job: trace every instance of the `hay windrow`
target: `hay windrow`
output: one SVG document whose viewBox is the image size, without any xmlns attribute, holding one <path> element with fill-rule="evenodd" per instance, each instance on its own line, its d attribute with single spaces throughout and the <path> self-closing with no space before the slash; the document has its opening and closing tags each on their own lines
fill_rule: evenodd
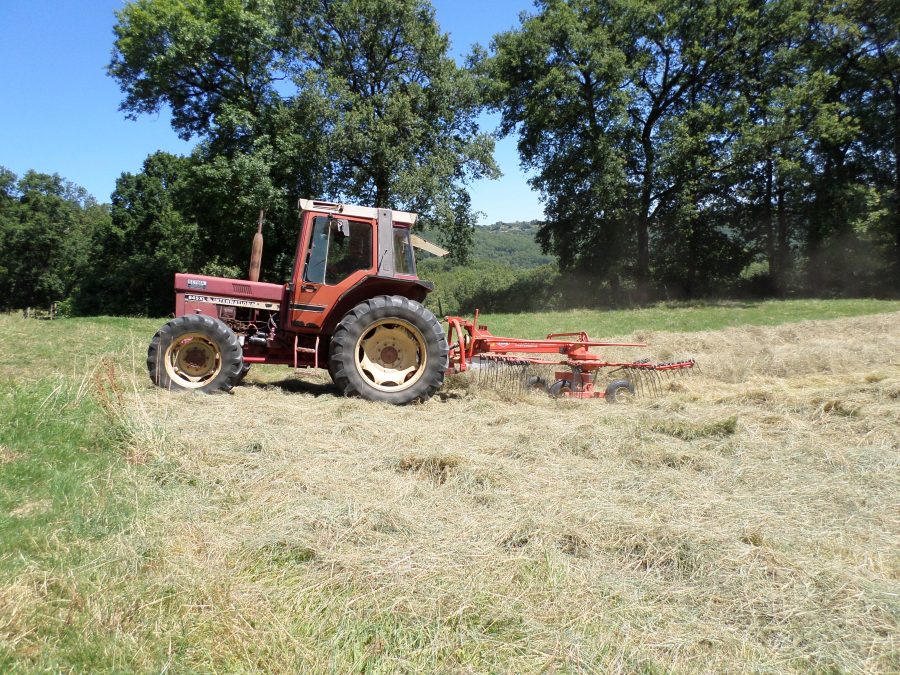
<svg viewBox="0 0 900 675">
<path fill-rule="evenodd" d="M 215 669 L 264 664 L 268 670 L 348 668 L 369 658 L 383 670 L 426 668 L 439 670 L 732 671 L 787 670 L 896 671 L 900 556 L 900 313 L 868 317 L 689 334 L 644 333 L 650 358 L 696 357 L 700 375 L 676 380 L 663 396 L 621 406 L 522 395 L 500 397 L 453 378 L 443 396 L 419 406 L 399 408 L 336 397 L 325 376 L 307 376 L 317 387 L 279 386 L 286 373 L 257 367 L 233 396 L 182 396 L 140 387 L 124 395 L 134 420 L 131 437 L 158 483 L 178 496 L 160 502 L 120 544 L 122 557 L 141 549 L 164 603 L 130 610 L 134 620 L 154 621 L 163 633 L 180 626 L 209 626 L 193 633 L 191 650 L 237 654 L 228 662 L 194 660 Z M 341 646 L 366 644 L 354 659 Z"/>
</svg>

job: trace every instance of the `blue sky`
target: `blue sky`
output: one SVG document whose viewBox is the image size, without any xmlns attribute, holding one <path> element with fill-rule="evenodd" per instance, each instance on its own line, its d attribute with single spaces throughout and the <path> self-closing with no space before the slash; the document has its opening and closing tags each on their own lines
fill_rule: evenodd
<svg viewBox="0 0 900 675">
<path fill-rule="evenodd" d="M 125 3 L 114 0 L 28 0 L 23 2 L 0 0 L 0 164 L 20 175 L 29 169 L 59 174 L 84 187 L 100 201 L 108 201 L 117 177 L 124 171 L 136 172 L 146 156 L 157 149 L 188 154 L 194 143 L 181 141 L 170 128 L 168 114 L 147 115 L 129 122 L 117 108 L 122 97 L 115 82 L 104 73 L 112 47 L 113 12 Z M 471 186 L 473 206 L 484 213 L 481 223 L 541 218 L 543 209 L 520 169 L 514 138 L 498 141 L 495 156 L 505 176 L 496 181 L 482 181 Z M 450 33 L 455 55 L 465 54 L 474 43 L 487 44 L 493 34 L 518 25 L 518 13 L 531 7 L 530 0 L 433 0 L 442 30 Z M 497 117 L 485 115 L 485 129 L 493 132 Z"/>
</svg>

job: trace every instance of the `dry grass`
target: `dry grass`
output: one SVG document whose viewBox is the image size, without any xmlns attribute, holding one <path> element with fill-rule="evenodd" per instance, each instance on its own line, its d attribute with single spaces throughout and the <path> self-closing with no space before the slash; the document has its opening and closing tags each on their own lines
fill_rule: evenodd
<svg viewBox="0 0 900 675">
<path fill-rule="evenodd" d="M 78 599 L 99 630 L 116 632 L 129 655 L 126 668 L 422 671 L 696 671 L 825 670 L 883 673 L 900 669 L 897 643 L 900 597 L 900 313 L 869 317 L 687 334 L 635 333 L 654 346 L 654 358 L 695 357 L 702 366 L 700 377 L 672 380 L 664 397 L 623 407 L 530 395 L 515 399 L 455 382 L 445 395 L 420 406 L 401 408 L 336 397 L 327 380 L 316 376 L 272 384 L 290 371 L 254 371 L 232 396 L 173 395 L 143 386 L 119 392 L 101 371 L 97 383 L 125 399 L 128 452 L 156 484 L 157 498 L 95 564 L 111 570 L 96 594 Z M 46 584 L 36 573 L 3 590 L 2 606 L 21 607 Z M 15 641 L 16 616 L 11 614 L 0 626 Z M 164 654 L 149 646 L 161 640 L 169 645 Z"/>
<path fill-rule="evenodd" d="M 684 335 L 644 334 L 661 358 L 685 353 L 702 362 L 702 377 L 676 380 L 667 397 L 628 407 L 530 397 L 514 401 L 457 387 L 458 397 L 402 409 L 333 397 L 325 388 L 286 392 L 280 387 L 242 386 L 234 396 L 190 397 L 141 392 L 139 407 L 164 417 L 170 444 L 156 453 L 160 478 L 194 484 L 145 522 L 166 543 L 157 552 L 160 577 L 181 576 L 188 601 L 178 609 L 195 621 L 212 612 L 219 627 L 207 637 L 237 658 L 253 642 L 281 641 L 279 650 L 262 650 L 275 666 L 349 664 L 364 658 L 388 667 L 635 669 L 646 663 L 676 669 L 817 667 L 853 670 L 888 670 L 897 667 L 898 509 L 898 367 L 900 315 Z M 333 654 L 320 643 L 329 634 L 333 647 L 360 645 L 340 631 L 370 631 L 361 654 Z M 307 635 L 294 631 L 312 603 L 324 605 Z"/>
</svg>

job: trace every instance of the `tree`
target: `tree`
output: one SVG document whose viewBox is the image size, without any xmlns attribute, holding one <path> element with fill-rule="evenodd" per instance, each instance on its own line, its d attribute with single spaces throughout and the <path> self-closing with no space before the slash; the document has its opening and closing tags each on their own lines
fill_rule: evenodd
<svg viewBox="0 0 900 675">
<path fill-rule="evenodd" d="M 734 49 L 741 73 L 734 86 L 735 95 L 728 106 L 730 138 L 727 149 L 731 161 L 722 187 L 733 195 L 729 209 L 732 221 L 751 251 L 767 263 L 767 282 L 772 293 L 783 294 L 793 265 L 794 255 L 802 240 L 800 205 L 804 198 L 799 194 L 810 175 L 808 130 L 817 116 L 833 113 L 821 106 L 823 81 L 804 67 L 805 56 L 801 48 L 806 43 L 810 18 L 804 3 L 793 0 L 778 0 L 753 6 L 754 20 Z"/>
<path fill-rule="evenodd" d="M 538 173 L 532 182 L 546 197 L 548 222 L 540 234 L 544 243 L 558 254 L 562 265 L 589 267 L 605 272 L 614 281 L 623 270 L 637 281 L 639 298 L 646 298 L 651 271 L 651 248 L 655 234 L 691 175 L 668 169 L 685 165 L 670 155 L 680 149 L 674 141 L 687 111 L 702 105 L 714 111 L 736 77 L 730 55 L 746 18 L 744 2 L 689 3 L 660 0 L 639 3 L 633 0 L 538 0 L 536 15 L 523 17 L 520 28 L 494 37 L 492 58 L 482 60 L 482 69 L 493 82 L 490 96 L 502 114 L 501 133 L 519 132 L 519 149 L 524 165 Z"/>
<path fill-rule="evenodd" d="M 249 156 L 262 183 L 244 186 L 251 194 L 292 201 L 313 191 L 328 198 L 360 200 L 382 206 L 414 209 L 443 227 L 456 242 L 466 243 L 473 221 L 465 186 L 472 178 L 495 174 L 491 137 L 480 133 L 475 119 L 481 105 L 471 73 L 458 67 L 448 55 L 449 41 L 439 30 L 428 0 L 288 0 L 221 3 L 215 0 L 135 0 L 119 11 L 114 56 L 108 70 L 126 93 L 121 108 L 133 116 L 171 106 L 174 127 L 183 137 L 199 136 L 204 140 L 203 157 L 226 173 L 241 165 L 240 156 Z M 242 223 L 245 215 L 232 211 L 227 218 Z M 278 232 L 287 232 L 290 223 L 282 219 Z M 279 210 L 271 202 L 253 207 Z"/>
<path fill-rule="evenodd" d="M 137 314 L 160 316 L 171 313 L 174 273 L 198 268 L 206 256 L 196 224 L 185 205 L 188 200 L 188 181 L 192 160 L 162 152 L 147 157 L 139 174 L 123 173 L 117 181 L 112 197 L 111 226 L 95 236 L 97 253 L 90 265 L 91 271 L 77 298 L 77 311 L 90 314 Z"/>
<path fill-rule="evenodd" d="M 731 0 L 714 4 L 677 0 L 540 0 L 535 15 L 523 17 L 520 28 L 494 37 L 492 56 L 479 56 L 490 99 L 502 114 L 502 133 L 518 133 L 522 162 L 537 173 L 533 183 L 546 197 L 548 221 L 539 234 L 544 245 L 558 254 L 562 265 L 605 275 L 614 288 L 621 274 L 634 279 L 642 300 L 650 277 L 689 295 L 708 291 L 736 278 L 749 258 L 766 263 L 772 292 L 783 294 L 799 281 L 804 262 L 809 289 L 860 292 L 887 286 L 877 278 L 888 259 L 900 271 L 900 218 L 898 214 L 900 129 L 900 50 L 898 9 L 860 0 Z"/>
<path fill-rule="evenodd" d="M 812 6 L 806 68 L 825 82 L 822 109 L 832 111 L 832 119 L 816 119 L 809 132 L 815 174 L 811 181 L 812 195 L 806 251 L 809 258 L 808 279 L 813 288 L 858 291 L 900 284 L 900 74 L 900 10 L 895 3 L 845 2 L 834 1 Z M 889 267 L 886 279 L 880 265 L 883 261 Z"/>
<path fill-rule="evenodd" d="M 172 109 L 172 127 L 186 140 L 194 136 L 215 137 L 227 132 L 235 142 L 254 135 L 256 125 L 270 104 L 280 98 L 275 84 L 285 76 L 278 74 L 285 58 L 285 47 L 278 38 L 274 3 L 270 0 L 256 0 L 249 2 L 222 2 L 211 0 L 135 0 L 117 11 L 116 38 L 109 73 L 119 82 L 125 97 L 120 107 L 131 119 L 146 113 L 157 113 L 164 105 Z"/>
<path fill-rule="evenodd" d="M 93 253 L 91 246 L 94 232 L 108 225 L 109 218 L 106 208 L 97 204 L 85 190 L 55 174 L 51 175 L 30 171 L 19 179 L 6 169 L 0 168 L 0 250 L 4 251 L 0 266 L 0 308 L 20 308 L 34 306 L 47 307 L 53 302 L 67 300 L 82 281 L 87 264 Z"/>
</svg>

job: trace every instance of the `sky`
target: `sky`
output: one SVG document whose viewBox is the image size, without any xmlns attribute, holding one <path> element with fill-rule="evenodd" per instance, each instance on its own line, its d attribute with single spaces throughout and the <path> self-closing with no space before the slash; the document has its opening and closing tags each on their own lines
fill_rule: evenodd
<svg viewBox="0 0 900 675">
<path fill-rule="evenodd" d="M 45 173 L 56 173 L 87 189 L 98 201 L 107 202 L 121 172 L 138 172 L 145 157 L 157 150 L 188 155 L 196 141 L 182 141 L 170 127 L 168 114 L 144 115 L 135 121 L 127 120 L 118 107 L 123 97 L 116 83 L 104 72 L 112 51 L 114 11 L 126 3 L 115 0 L 0 0 L 0 164 L 20 175 L 30 169 Z M 504 175 L 498 180 L 483 180 L 469 186 L 474 209 L 483 213 L 480 223 L 538 219 L 544 214 L 537 195 L 528 185 L 519 164 L 515 138 L 498 140 L 494 156 Z M 450 34 L 454 56 L 461 57 L 477 42 L 486 46 L 493 34 L 517 26 L 519 13 L 531 8 L 531 0 L 432 0 L 442 30 Z M 484 131 L 495 131 L 497 115 L 482 115 Z"/>
</svg>

